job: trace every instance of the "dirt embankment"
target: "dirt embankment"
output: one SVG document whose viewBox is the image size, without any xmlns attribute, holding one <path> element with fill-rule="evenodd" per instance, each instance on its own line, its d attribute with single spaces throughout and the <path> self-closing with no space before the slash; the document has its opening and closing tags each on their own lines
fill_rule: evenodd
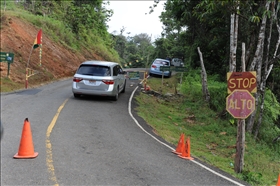
<svg viewBox="0 0 280 186">
<path fill-rule="evenodd" d="M 14 61 L 10 64 L 9 79 L 13 82 L 20 83 L 24 89 L 25 81 L 25 73 L 28 61 L 29 61 L 28 67 L 39 73 L 29 78 L 29 86 L 34 86 L 54 80 L 66 77 L 71 77 L 81 62 L 92 59 L 104 60 L 103 58 L 93 53 L 87 51 L 79 53 L 74 52 L 64 47 L 60 44 L 52 41 L 42 29 L 42 45 L 41 66 L 39 66 L 40 62 L 40 48 L 32 49 L 37 34 L 40 29 L 29 23 L 16 17 L 12 17 L 7 15 L 1 16 L 1 52 L 9 52 L 14 53 Z M 8 65 L 6 62 L 1 62 L 0 65 L 1 78 L 7 77 Z M 6 81 L 1 81 L 1 86 L 8 86 Z"/>
</svg>

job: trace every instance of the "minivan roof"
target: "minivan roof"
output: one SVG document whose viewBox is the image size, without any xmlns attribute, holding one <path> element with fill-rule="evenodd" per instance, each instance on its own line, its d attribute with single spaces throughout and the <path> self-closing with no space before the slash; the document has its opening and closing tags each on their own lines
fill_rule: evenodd
<svg viewBox="0 0 280 186">
<path fill-rule="evenodd" d="M 155 60 L 160 60 L 170 62 L 169 60 L 160 58 L 156 58 Z"/>
<path fill-rule="evenodd" d="M 81 65 L 85 64 L 98 65 L 106 65 L 107 66 L 118 65 L 118 63 L 116 62 L 102 61 L 92 60 L 90 61 L 86 61 L 81 64 Z"/>
</svg>

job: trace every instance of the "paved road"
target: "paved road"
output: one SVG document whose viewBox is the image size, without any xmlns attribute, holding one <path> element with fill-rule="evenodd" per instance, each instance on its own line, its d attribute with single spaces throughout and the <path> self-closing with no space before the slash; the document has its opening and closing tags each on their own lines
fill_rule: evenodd
<svg viewBox="0 0 280 186">
<path fill-rule="evenodd" d="M 192 161 L 181 159 L 172 153 L 173 146 L 152 136 L 151 128 L 134 112 L 135 103 L 130 95 L 139 94 L 140 88 L 135 89 L 139 82 L 135 80 L 128 80 L 125 94 L 120 94 L 118 102 L 101 97 L 85 97 L 78 99 L 74 98 L 71 91 L 71 78 L 42 86 L 37 88 L 1 95 L 1 118 L 5 133 L 1 143 L 1 185 L 224 185 L 242 185 L 239 181 L 231 177 L 221 177 L 221 175 L 229 176 L 218 170 L 207 170 L 199 160 Z M 13 157 L 18 151 L 25 117 L 29 119 L 32 130 L 32 135 L 35 152 L 40 153 L 35 159 L 14 159 Z"/>
</svg>

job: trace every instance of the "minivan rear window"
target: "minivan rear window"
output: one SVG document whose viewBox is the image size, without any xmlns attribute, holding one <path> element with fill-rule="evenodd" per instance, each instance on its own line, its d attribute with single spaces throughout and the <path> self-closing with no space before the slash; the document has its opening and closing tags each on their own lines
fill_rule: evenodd
<svg viewBox="0 0 280 186">
<path fill-rule="evenodd" d="M 77 74 L 85 75 L 96 76 L 109 76 L 111 75 L 110 71 L 110 67 L 106 66 L 92 65 L 81 65 L 77 71 Z"/>
<path fill-rule="evenodd" d="M 154 64 L 160 64 L 165 65 L 169 65 L 169 62 L 160 60 L 156 60 L 155 62 L 154 60 Z"/>
</svg>

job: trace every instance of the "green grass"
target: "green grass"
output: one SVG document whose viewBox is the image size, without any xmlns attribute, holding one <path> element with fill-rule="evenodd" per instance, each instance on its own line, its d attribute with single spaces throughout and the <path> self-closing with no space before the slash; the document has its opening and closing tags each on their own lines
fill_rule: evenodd
<svg viewBox="0 0 280 186">
<path fill-rule="evenodd" d="M 25 85 L 24 84 L 11 81 L 8 77 L 1 77 L 0 80 L 1 86 L 0 84 L 1 93 L 4 92 L 9 92 L 21 89 L 23 89 Z"/>
<path fill-rule="evenodd" d="M 236 120 L 232 124 L 232 120 L 219 118 L 218 113 L 210 109 L 208 104 L 203 101 L 200 84 L 195 82 L 190 84 L 183 96 L 176 96 L 176 98 L 164 98 L 143 93 L 136 97 L 136 99 L 139 105 L 136 109 L 138 113 L 147 123 L 153 127 L 154 133 L 162 137 L 168 142 L 176 146 L 182 132 L 186 136 L 190 136 L 191 146 L 191 152 L 192 156 L 229 173 L 234 176 L 247 182 L 253 185 L 276 185 L 277 180 L 280 169 L 280 154 L 279 149 L 273 150 L 265 144 L 256 142 L 250 135 L 246 135 L 246 146 L 244 158 L 245 164 L 242 173 L 238 174 L 234 172 L 234 163 L 236 150 L 235 148 L 237 131 L 236 128 Z M 153 91 L 161 92 L 163 95 L 167 93 L 175 93 L 175 87 L 184 92 L 182 85 L 178 84 L 178 77 L 174 76 L 170 78 L 164 78 L 163 85 L 161 78 L 150 78 L 147 83 Z M 208 84 L 211 85 L 211 80 Z M 212 85 L 218 87 L 220 86 Z"/>
</svg>

